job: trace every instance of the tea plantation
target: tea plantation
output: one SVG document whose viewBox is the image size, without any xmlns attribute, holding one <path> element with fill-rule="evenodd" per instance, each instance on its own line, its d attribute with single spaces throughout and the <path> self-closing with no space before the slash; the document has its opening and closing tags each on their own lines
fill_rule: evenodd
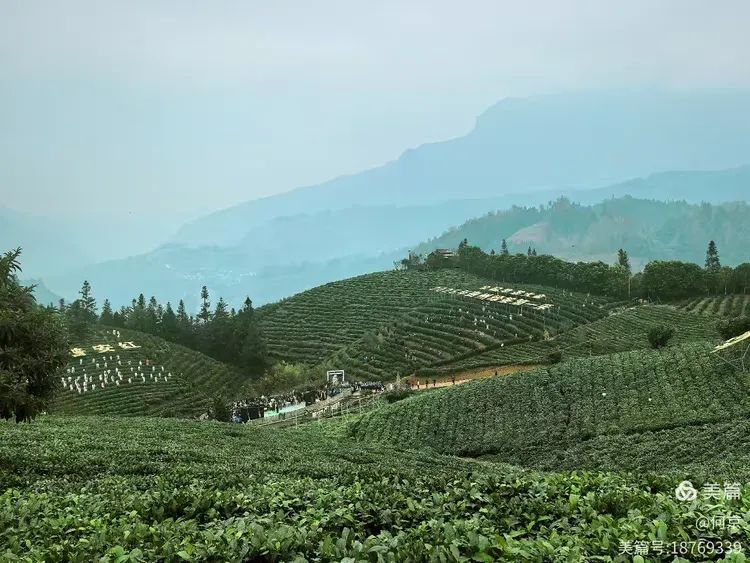
<svg viewBox="0 0 750 563">
<path fill-rule="evenodd" d="M 592 469 L 663 470 L 674 464 L 682 465 L 695 459 L 721 455 L 715 460 L 730 463 L 734 452 L 747 456 L 747 438 L 735 443 L 715 430 L 715 424 L 745 424 L 750 414 L 750 374 L 738 372 L 712 355 L 709 344 L 686 344 L 659 351 L 638 351 L 575 360 L 531 372 L 489 379 L 438 390 L 399 402 L 367 415 L 350 426 L 350 434 L 361 440 L 428 447 L 441 453 L 465 456 L 487 456 L 518 465 L 538 467 L 584 467 Z M 690 434 L 712 436 L 701 449 L 690 454 L 678 436 Z M 642 457 L 639 445 L 643 436 L 646 450 L 659 448 Z M 741 472 L 750 477 L 750 468 Z"/>
<path fill-rule="evenodd" d="M 750 510 L 750 488 L 743 488 L 739 499 L 677 501 L 674 496 L 678 476 L 657 477 L 578 472 L 540 473 L 366 442 L 354 443 L 329 426 L 310 425 L 300 430 L 264 431 L 256 428 L 164 419 L 72 417 L 43 417 L 33 425 L 0 424 L 0 559 L 6 561 L 89 562 L 176 561 L 621 561 L 688 561 L 724 559 L 724 550 L 740 550 L 749 540 L 746 525 L 734 526 L 710 536 L 712 546 L 722 542 L 721 555 L 678 543 L 688 538 L 706 538 L 695 518 L 723 514 L 740 518 Z M 651 542 L 651 556 L 618 555 L 628 544 L 631 554 L 634 543 Z M 746 561 L 739 551 L 725 557 L 730 561 Z"/>
<path fill-rule="evenodd" d="M 95 331 L 86 342 L 75 343 L 76 353 L 85 355 L 73 357 L 62 376 L 62 386 L 50 410 L 55 413 L 80 414 L 175 416 L 197 416 L 207 411 L 212 395 L 220 388 L 225 394 L 239 388 L 246 378 L 232 368 L 197 352 L 154 336 L 131 330 L 118 329 L 120 336 L 113 334 L 113 329 L 102 328 Z M 138 347 L 131 348 L 130 343 Z"/>
<path fill-rule="evenodd" d="M 633 350 L 650 348 L 647 336 L 650 329 L 665 324 L 676 330 L 672 343 L 706 342 L 718 342 L 720 337 L 714 322 L 699 314 L 682 311 L 670 306 L 643 305 L 615 311 L 603 318 L 568 330 L 551 339 L 525 343 L 510 347 L 497 348 L 433 368 L 422 368 L 416 372 L 422 375 L 431 375 L 461 372 L 477 368 L 546 363 L 550 353 L 560 350 L 564 359 L 602 355 Z"/>
<path fill-rule="evenodd" d="M 327 369 L 344 369 L 354 377 L 366 380 L 388 380 L 483 354 L 545 339 L 602 318 L 623 304 L 611 300 L 537 286 L 515 285 L 505 290 L 542 296 L 544 300 L 522 306 L 468 296 L 436 292 L 435 287 L 448 287 L 457 290 L 477 290 L 488 287 L 486 280 L 453 269 L 433 272 L 395 271 L 368 275 L 323 286 L 259 310 L 263 331 L 272 355 L 285 360 L 318 364 L 317 371 L 321 373 Z M 536 309 L 542 303 L 550 303 L 550 309 Z"/>
<path fill-rule="evenodd" d="M 733 294 L 726 296 L 718 296 L 697 298 L 684 303 L 681 308 L 687 311 L 704 314 L 726 316 L 737 316 L 750 315 L 750 295 Z"/>
<path fill-rule="evenodd" d="M 437 296 L 429 290 L 436 285 L 449 285 L 459 288 L 477 287 L 485 284 L 480 278 L 457 270 L 443 270 L 434 272 L 408 271 L 394 271 L 374 273 L 327 284 L 301 293 L 279 302 L 259 308 L 258 315 L 270 354 L 284 360 L 311 364 L 318 363 L 330 354 L 359 339 L 368 332 L 391 322 L 401 314 L 408 312 L 418 304 L 433 301 Z"/>
</svg>

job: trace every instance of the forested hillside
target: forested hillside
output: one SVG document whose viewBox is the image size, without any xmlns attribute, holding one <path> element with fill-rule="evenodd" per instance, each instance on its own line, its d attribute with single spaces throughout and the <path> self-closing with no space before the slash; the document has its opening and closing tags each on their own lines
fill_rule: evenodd
<svg viewBox="0 0 750 563">
<path fill-rule="evenodd" d="M 545 206 L 530 208 L 518 207 L 505 211 L 493 212 L 479 218 L 471 220 L 414 249 L 415 253 L 426 254 L 436 248 L 456 248 L 464 239 L 488 252 L 500 252 L 501 242 L 505 239 L 511 253 L 526 252 L 530 247 L 540 254 L 548 254 L 568 260 L 609 261 L 618 248 L 627 248 L 634 268 L 640 269 L 648 262 L 654 260 L 677 260 L 703 263 L 706 242 L 713 239 L 721 250 L 723 264 L 734 265 L 750 260 L 747 248 L 743 241 L 750 239 L 750 207 L 745 202 L 716 205 L 694 205 L 681 202 L 662 202 L 624 197 L 589 206 L 577 204 L 567 199 L 560 199 Z"/>
</svg>

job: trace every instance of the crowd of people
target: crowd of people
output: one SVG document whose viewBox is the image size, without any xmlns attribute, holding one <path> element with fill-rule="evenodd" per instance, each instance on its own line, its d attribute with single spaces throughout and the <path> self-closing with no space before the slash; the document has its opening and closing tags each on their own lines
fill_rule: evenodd
<svg viewBox="0 0 750 563">
<path fill-rule="evenodd" d="M 336 396 L 349 389 L 353 393 L 383 393 L 386 388 L 382 382 L 374 381 L 346 383 L 321 388 L 304 392 L 296 391 L 278 395 L 249 398 L 236 401 L 231 405 L 231 421 L 237 423 L 244 423 L 250 420 L 278 415 L 291 410 L 296 410 Z"/>
<path fill-rule="evenodd" d="M 250 398 L 234 402 L 231 408 L 233 422 L 243 423 L 253 419 L 263 418 L 268 414 L 274 413 L 277 414 L 283 410 L 292 407 L 303 407 L 311 402 L 315 402 L 318 397 L 318 392 L 307 393 L 295 392 L 288 393 L 279 395 Z"/>
</svg>

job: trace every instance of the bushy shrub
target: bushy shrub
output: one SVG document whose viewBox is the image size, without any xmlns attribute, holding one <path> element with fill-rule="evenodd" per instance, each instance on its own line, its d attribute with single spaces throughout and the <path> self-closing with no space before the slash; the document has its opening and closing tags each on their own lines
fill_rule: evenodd
<svg viewBox="0 0 750 563">
<path fill-rule="evenodd" d="M 675 330 L 671 327 L 664 325 L 660 325 L 651 329 L 648 334 L 648 339 L 652 348 L 657 349 L 665 347 L 675 334 Z"/>
<path fill-rule="evenodd" d="M 228 402 L 224 398 L 219 396 L 215 396 L 212 400 L 211 414 L 213 419 L 218 421 L 225 422 L 229 422 L 231 414 L 230 409 Z"/>
<path fill-rule="evenodd" d="M 557 364 L 561 362 L 563 357 L 563 353 L 560 349 L 556 349 L 551 351 L 547 355 L 547 363 L 552 364 Z"/>
<path fill-rule="evenodd" d="M 384 394 L 383 397 L 388 403 L 394 403 L 402 400 L 407 398 L 413 394 L 411 390 L 407 388 L 403 388 L 390 391 Z"/>
</svg>

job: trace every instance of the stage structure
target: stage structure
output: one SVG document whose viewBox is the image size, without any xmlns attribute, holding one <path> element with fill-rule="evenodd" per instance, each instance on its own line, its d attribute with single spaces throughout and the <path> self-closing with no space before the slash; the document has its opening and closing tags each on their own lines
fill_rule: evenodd
<svg viewBox="0 0 750 563">
<path fill-rule="evenodd" d="M 326 372 L 327 376 L 327 382 L 329 386 L 334 386 L 342 384 L 345 382 L 345 370 L 330 370 Z"/>
</svg>

